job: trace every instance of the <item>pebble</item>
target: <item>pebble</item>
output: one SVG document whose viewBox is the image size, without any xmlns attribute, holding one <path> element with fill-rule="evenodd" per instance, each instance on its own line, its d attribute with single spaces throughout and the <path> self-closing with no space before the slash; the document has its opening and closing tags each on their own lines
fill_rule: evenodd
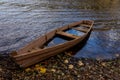
<svg viewBox="0 0 120 80">
<path fill-rule="evenodd" d="M 0 72 L 2 72 L 2 68 L 0 68 Z"/>
<path fill-rule="evenodd" d="M 40 67 L 37 63 L 35 66 L 36 67 Z"/>
<path fill-rule="evenodd" d="M 78 64 L 79 66 L 83 66 L 84 64 L 82 61 L 78 61 Z"/>
<path fill-rule="evenodd" d="M 70 62 L 68 60 L 64 60 L 64 64 L 65 62 L 66 64 Z"/>
<path fill-rule="evenodd" d="M 63 76 L 66 74 L 62 73 L 60 74 Z"/>
<path fill-rule="evenodd" d="M 106 63 L 102 62 L 101 65 L 105 67 L 106 65 Z"/>
<path fill-rule="evenodd" d="M 67 67 L 70 69 L 73 69 L 74 66 L 71 64 Z"/>
<path fill-rule="evenodd" d="M 51 69 L 52 72 L 56 72 L 56 70 L 55 69 Z"/>
<path fill-rule="evenodd" d="M 24 70 L 27 72 L 32 71 L 30 70 L 32 69 L 28 68 Z"/>
<path fill-rule="evenodd" d="M 81 75 L 77 75 L 78 79 L 80 76 Z"/>
</svg>

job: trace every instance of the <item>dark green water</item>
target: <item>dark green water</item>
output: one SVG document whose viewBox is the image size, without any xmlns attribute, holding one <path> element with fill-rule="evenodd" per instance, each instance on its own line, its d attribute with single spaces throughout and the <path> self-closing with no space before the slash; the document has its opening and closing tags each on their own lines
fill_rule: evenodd
<svg viewBox="0 0 120 80">
<path fill-rule="evenodd" d="M 120 1 L 118 0 L 0 0 L 0 52 L 3 54 L 8 53 L 13 50 L 16 50 L 33 40 L 39 36 L 44 34 L 45 33 L 64 25 L 77 21 L 86 19 L 89 20 L 95 20 L 94 29 L 87 43 L 83 49 L 76 53 L 75 57 L 81 58 L 79 57 L 96 58 L 104 58 L 106 59 L 111 58 L 115 58 L 115 54 L 120 54 L 120 15 L 119 17 L 120 11 Z"/>
</svg>

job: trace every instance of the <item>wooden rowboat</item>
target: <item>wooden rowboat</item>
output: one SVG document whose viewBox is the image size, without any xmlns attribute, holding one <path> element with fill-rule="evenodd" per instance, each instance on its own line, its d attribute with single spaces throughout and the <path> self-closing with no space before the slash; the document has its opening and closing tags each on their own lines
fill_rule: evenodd
<svg viewBox="0 0 120 80">
<path fill-rule="evenodd" d="M 91 31 L 92 31 L 93 21 L 87 20 L 81 20 L 83 21 L 75 22 L 70 24 L 59 28 L 48 33 L 33 41 L 24 47 L 18 50 L 19 51 L 15 51 L 11 53 L 10 54 L 10 55 L 13 59 L 20 67 L 24 67 L 24 68 L 32 65 L 41 61 L 57 54 L 67 50 L 81 42 L 90 35 Z M 77 32 L 77 34 L 75 33 L 74 35 L 74 32 Z M 56 40 L 56 44 L 55 42 Z"/>
</svg>

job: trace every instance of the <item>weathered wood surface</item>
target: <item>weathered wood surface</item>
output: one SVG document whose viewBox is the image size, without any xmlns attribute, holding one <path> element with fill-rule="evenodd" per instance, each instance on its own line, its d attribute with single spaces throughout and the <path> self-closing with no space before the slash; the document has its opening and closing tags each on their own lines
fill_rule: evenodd
<svg viewBox="0 0 120 80">
<path fill-rule="evenodd" d="M 78 38 L 80 37 L 75 35 L 74 35 L 61 31 L 57 32 L 58 35 L 65 36 L 73 39 Z"/>
<path fill-rule="evenodd" d="M 82 21 L 76 22 L 62 27 L 52 31 L 37 39 L 33 41 L 24 47 L 17 51 L 13 53 L 10 54 L 12 55 L 10 55 L 20 67 L 27 67 L 39 62 L 43 60 L 48 58 L 49 57 L 53 56 L 66 50 L 74 46 L 79 43 L 87 37 L 85 36 L 88 36 L 92 29 L 93 23 L 93 21 L 84 20 Z M 48 47 L 44 48 L 45 44 L 50 40 L 53 38 L 54 38 L 55 35 L 59 35 L 58 34 L 62 36 L 65 36 L 73 39 L 64 43 L 60 44 L 50 47 Z M 64 31 L 69 29 L 72 28 L 76 27 L 76 28 L 78 31 L 77 26 L 82 26 L 80 25 L 87 27 L 84 32 L 85 32 L 82 36 L 78 36 L 64 32 Z M 81 31 L 83 31 L 82 29 Z"/>
<path fill-rule="evenodd" d="M 83 29 L 78 27 L 76 28 L 72 28 L 79 31 L 87 33 L 85 32 L 89 31 L 87 29 Z"/>
</svg>

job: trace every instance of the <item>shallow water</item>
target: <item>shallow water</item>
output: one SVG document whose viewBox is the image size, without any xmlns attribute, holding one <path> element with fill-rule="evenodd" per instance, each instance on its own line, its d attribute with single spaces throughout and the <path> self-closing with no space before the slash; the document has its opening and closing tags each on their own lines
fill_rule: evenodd
<svg viewBox="0 0 120 80">
<path fill-rule="evenodd" d="M 96 0 L 98 1 L 92 0 L 75 0 L 77 1 L 71 0 L 22 0 L 0 0 L 0 52 L 6 54 L 4 53 L 8 53 L 13 50 L 16 50 L 38 37 L 50 31 L 59 27 L 67 24 L 73 22 L 85 19 L 90 20 L 95 20 L 94 29 L 85 47 L 76 54 L 75 57 L 80 58 L 80 57 L 97 58 L 104 58 L 106 59 L 115 57 L 115 54 L 120 54 L 120 15 L 119 17 L 120 11 L 120 1 L 118 0 Z"/>
</svg>

